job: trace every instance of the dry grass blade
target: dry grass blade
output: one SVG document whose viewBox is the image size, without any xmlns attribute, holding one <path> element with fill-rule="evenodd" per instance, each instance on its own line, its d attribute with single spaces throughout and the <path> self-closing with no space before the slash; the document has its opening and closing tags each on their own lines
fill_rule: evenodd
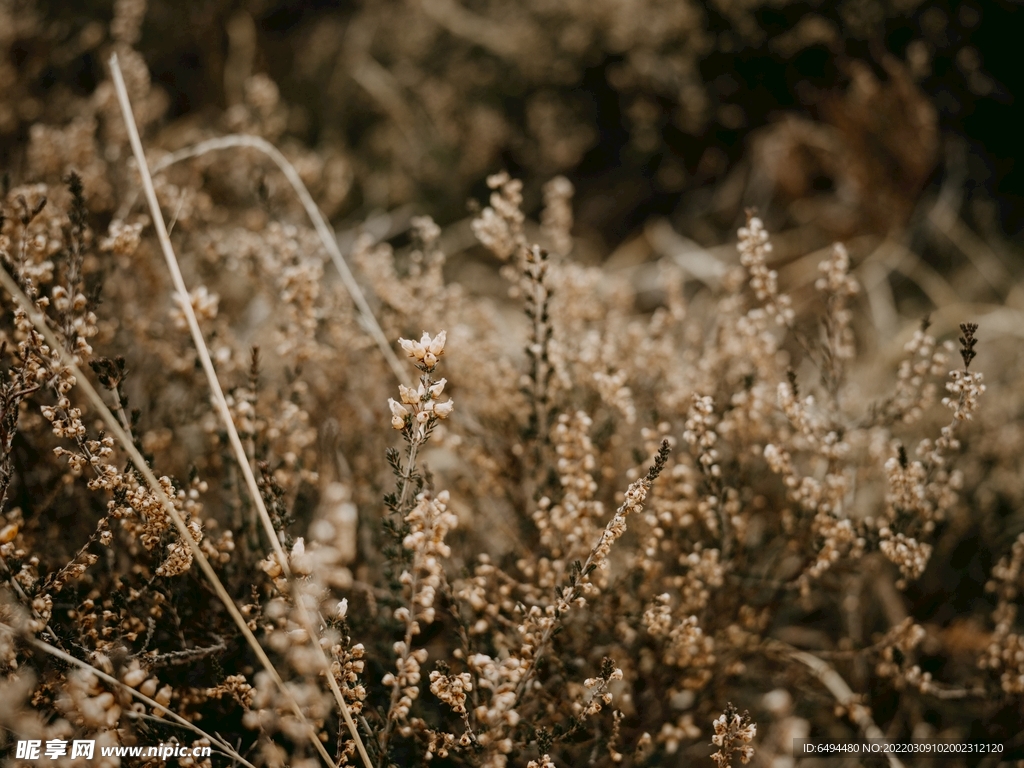
<svg viewBox="0 0 1024 768">
<path fill-rule="evenodd" d="M 866 708 L 859 704 L 857 698 L 847 683 L 831 665 L 814 655 L 804 651 L 793 650 L 789 653 L 792 658 L 808 667 L 817 678 L 829 691 L 840 705 L 845 706 L 866 738 L 871 739 L 882 739 L 885 735 L 874 722 Z M 891 752 L 885 752 L 891 768 L 903 768 L 902 762 Z"/>
<path fill-rule="evenodd" d="M 64 652 L 45 642 L 33 637 L 22 637 L 24 641 L 43 652 L 81 669 L 89 671 L 97 677 L 111 685 L 125 690 L 132 696 L 146 705 L 162 712 L 181 726 L 206 739 L 238 763 L 249 768 L 256 768 L 227 743 L 205 731 L 149 697 L 91 665 Z M 0 622 L 0 628 L 16 635 L 16 629 Z"/>
<path fill-rule="evenodd" d="M 457 37 L 461 37 L 503 58 L 510 58 L 514 56 L 520 43 L 516 36 L 508 34 L 508 30 L 472 12 L 453 0 L 428 0 L 422 4 L 423 11 L 435 22 Z"/>
<path fill-rule="evenodd" d="M 198 353 L 211 388 L 215 404 L 226 429 L 236 458 L 279 564 L 288 579 L 291 575 L 288 559 L 277 536 L 235 426 L 206 345 L 164 223 L 116 54 L 111 57 L 110 65 L 124 119 L 158 236 Z M 297 596 L 294 603 L 316 650 L 325 676 L 363 760 L 368 768 L 370 761 L 344 698 L 330 669 L 330 664 L 319 642 L 319 636 L 301 598 Z M 310 726 L 311 739 L 328 763 L 332 762 Z M 294 705 L 301 721 L 306 722 L 297 704 Z M 183 533 L 183 538 L 193 545 L 191 536 Z M 245 625 L 243 618 L 238 614 L 237 623 Z M 283 688 L 283 684 L 275 673 L 275 681 Z M 260 648 L 261 660 L 267 658 Z M 208 575 L 215 577 L 211 567 Z M 233 614 L 238 612 L 232 602 Z M 180 530 L 185 531 L 182 520 Z M 253 643 L 258 646 L 253 636 Z"/>
<path fill-rule="evenodd" d="M 712 249 L 707 249 L 692 240 L 681 235 L 665 219 L 652 219 L 645 226 L 644 233 L 655 251 L 670 258 L 687 272 L 701 282 L 713 288 L 717 288 L 727 271 L 727 264 L 718 258 Z"/>
<path fill-rule="evenodd" d="M 231 446 L 267 536 L 282 568 L 288 572 L 288 559 L 283 549 L 266 508 L 256 480 L 235 427 L 201 330 L 163 219 L 134 119 L 118 61 L 115 54 L 110 61 L 110 65 L 132 147 L 138 165 L 143 188 L 153 217 L 155 229 L 198 355 L 212 391 L 213 402 L 226 429 Z"/>
<path fill-rule="evenodd" d="M 1008 285 L 1013 283 L 1014 276 L 995 252 L 992 247 L 973 232 L 947 201 L 941 200 L 929 211 L 929 220 L 958 250 L 968 258 L 977 271 L 997 294 L 1002 294 Z"/>
<path fill-rule="evenodd" d="M 274 145 L 257 136 L 235 134 L 204 141 L 171 154 L 154 165 L 151 173 L 158 173 L 176 163 L 214 151 L 242 147 L 256 149 L 270 158 L 282 172 L 296 193 L 339 274 L 346 288 L 357 307 L 367 330 L 371 334 L 398 382 L 405 382 L 405 373 L 400 362 L 388 342 L 361 288 L 353 275 L 338 246 L 337 239 L 293 166 Z"/>
<path fill-rule="evenodd" d="M 918 256 L 903 245 L 895 242 L 892 245 L 892 270 L 902 275 L 915 283 L 936 307 L 941 307 L 958 302 L 961 297 L 945 278 Z"/>
</svg>

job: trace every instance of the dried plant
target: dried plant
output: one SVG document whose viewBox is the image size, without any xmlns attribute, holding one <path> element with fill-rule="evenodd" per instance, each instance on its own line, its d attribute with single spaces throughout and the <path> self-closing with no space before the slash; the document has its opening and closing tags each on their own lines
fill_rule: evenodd
<svg viewBox="0 0 1024 768">
<path fill-rule="evenodd" d="M 275 146 L 283 119 L 278 89 L 266 78 L 244 78 L 226 120 L 247 135 L 189 135 L 166 154 L 153 128 L 164 105 L 134 48 L 145 6 L 123 0 L 110 23 L 112 83 L 103 83 L 78 123 L 32 128 L 26 178 L 0 197 L 0 681 L 0 751 L 21 740 L 95 739 L 100 748 L 175 742 L 213 747 L 214 757 L 190 765 L 526 766 L 703 764 L 772 766 L 792 756 L 793 739 L 984 740 L 1012 745 L 1024 684 L 1019 600 L 1024 587 L 1022 357 L 1002 348 L 1009 315 L 977 304 L 933 307 L 933 323 L 908 320 L 893 342 L 864 319 L 878 297 L 871 271 L 881 257 L 856 240 L 800 255 L 780 244 L 754 209 L 744 215 L 732 252 L 704 249 L 619 271 L 586 264 L 573 231 L 573 185 L 563 176 L 548 182 L 536 217 L 521 182 L 504 171 L 486 178 L 489 195 L 467 226 L 444 227 L 423 216 L 383 235 L 368 222 L 345 252 L 321 211 L 333 198 L 325 156 Z M 492 27 L 432 0 L 421 11 L 501 54 Z M 963 598 L 936 593 L 969 534 L 980 543 L 968 569 L 980 584 Z M 366 51 L 359 71 L 366 87 L 403 115 Z M 470 251 L 492 281 L 458 280 L 451 260 Z M 554 157 L 579 151 L 571 134 L 560 143 L 546 132 L 540 145 Z M 544 104 L 531 108 L 541 128 L 556 118 Z"/>
</svg>

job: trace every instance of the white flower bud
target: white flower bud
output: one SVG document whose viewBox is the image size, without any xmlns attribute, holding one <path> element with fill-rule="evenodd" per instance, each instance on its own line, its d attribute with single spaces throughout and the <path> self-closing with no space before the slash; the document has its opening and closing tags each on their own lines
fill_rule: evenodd
<svg viewBox="0 0 1024 768">
<path fill-rule="evenodd" d="M 433 340 L 429 341 L 428 352 L 438 357 L 442 356 L 446 338 L 446 331 L 442 329 Z"/>
</svg>

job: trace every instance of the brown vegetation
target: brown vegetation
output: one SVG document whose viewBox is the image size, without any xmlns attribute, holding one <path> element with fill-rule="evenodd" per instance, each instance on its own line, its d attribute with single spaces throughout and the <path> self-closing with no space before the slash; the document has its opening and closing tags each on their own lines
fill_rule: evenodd
<svg viewBox="0 0 1024 768">
<path fill-rule="evenodd" d="M 221 125 L 247 134 L 215 137 L 212 126 L 158 131 L 166 102 L 136 50 L 144 4 L 118 0 L 108 34 L 113 73 L 58 123 L 33 122 L 24 151 L 24 172 L 0 197 L 0 340 L 0 749 L 12 754 L 15 740 L 92 738 L 102 745 L 178 742 L 213 746 L 207 765 L 515 766 L 716 764 L 791 765 L 792 739 L 997 742 L 1019 752 L 1024 635 L 1017 613 L 1024 579 L 1024 424 L 1019 347 L 1021 292 L 1013 271 L 939 198 L 929 213 L 971 261 L 943 275 L 912 254 L 899 238 L 935 158 L 934 120 L 903 63 L 886 60 L 892 77 L 883 89 L 867 75 L 816 124 L 780 123 L 774 132 L 794 156 L 772 179 L 797 224 L 815 163 L 827 163 L 858 194 L 819 200 L 811 241 L 838 232 L 850 238 L 803 254 L 809 226 L 772 239 L 758 211 L 746 211 L 735 245 L 703 247 L 656 221 L 599 267 L 579 258 L 570 180 L 554 176 L 534 217 L 518 178 L 495 172 L 470 224 L 441 227 L 429 216 L 368 221 L 340 245 L 323 216 L 342 209 L 350 184 L 340 157 L 293 144 L 275 150 L 288 111 L 269 77 L 245 76 Z M 518 39 L 552 31 L 525 23 L 501 37 L 454 3 L 424 0 L 421 10 L 460 37 L 523 66 Z M 388 147 L 425 153 L 379 65 L 362 52 L 362 87 L 396 112 Z M 922 140 L 897 179 L 890 176 L 869 115 L 886 116 Z M 540 102 L 537 149 L 571 165 L 584 139 L 554 129 L 566 104 Z M 0 133 L 24 117 L 17 86 L 0 97 Z M 468 148 L 466 179 L 493 163 L 491 152 Z M 15 21 L 18 14 L 0 5 L 0 40 Z M 621 41 L 636 57 L 658 42 Z M 911 302 L 893 295 L 902 284 L 915 285 Z M 60 758 L 56 765 L 117 763 Z"/>
</svg>

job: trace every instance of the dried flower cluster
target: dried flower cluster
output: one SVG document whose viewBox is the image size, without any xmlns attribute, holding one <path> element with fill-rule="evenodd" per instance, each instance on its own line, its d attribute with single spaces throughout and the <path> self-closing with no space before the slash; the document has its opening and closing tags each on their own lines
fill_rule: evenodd
<svg viewBox="0 0 1024 768">
<path fill-rule="evenodd" d="M 755 752 L 751 744 L 758 730 L 747 711 L 741 715 L 730 702 L 721 716 L 714 721 L 714 734 L 711 742 L 720 749 L 712 756 L 718 768 L 732 768 L 734 756 L 737 752 L 740 764 L 747 764 Z"/>
<path fill-rule="evenodd" d="M 749 272 L 750 285 L 758 301 L 763 303 L 766 313 L 780 325 L 791 323 L 794 317 L 790 299 L 787 295 L 778 293 L 778 273 L 767 266 L 767 260 L 772 251 L 772 244 L 761 220 L 756 216 L 748 215 L 747 225 L 739 229 L 739 242 L 740 262 Z"/>
</svg>

